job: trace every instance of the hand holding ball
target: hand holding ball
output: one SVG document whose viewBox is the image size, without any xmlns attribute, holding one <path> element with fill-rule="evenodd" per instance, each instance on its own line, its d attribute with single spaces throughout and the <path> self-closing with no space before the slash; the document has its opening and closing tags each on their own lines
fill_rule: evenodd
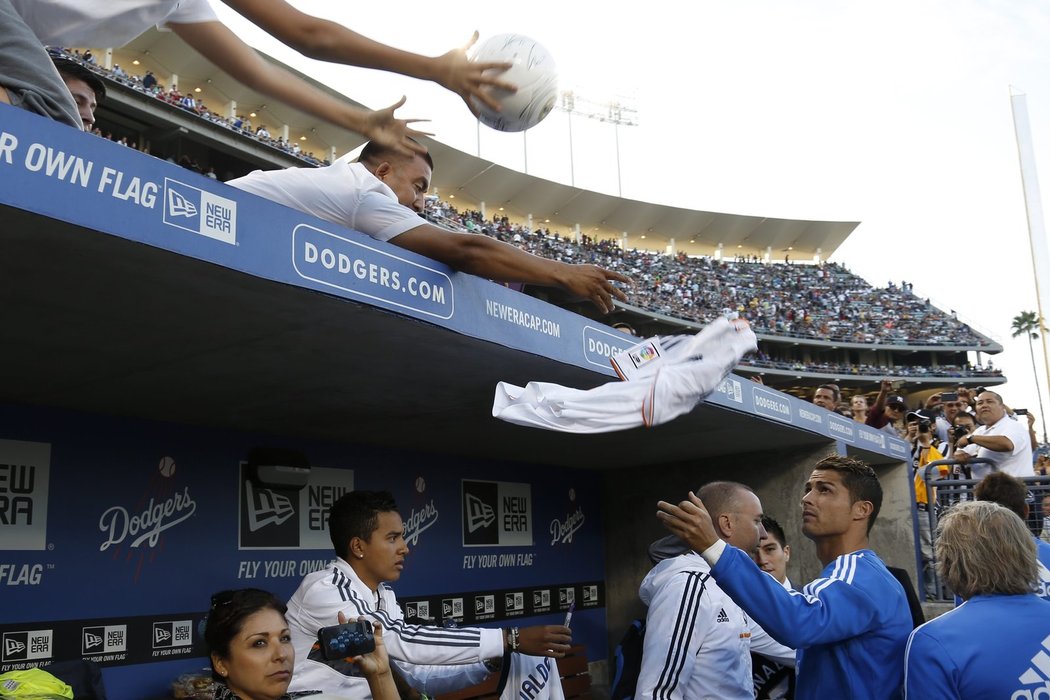
<svg viewBox="0 0 1050 700">
<path fill-rule="evenodd" d="M 557 74 L 554 60 L 544 47 L 531 38 L 516 34 L 500 34 L 489 38 L 476 47 L 470 60 L 478 62 L 505 62 L 513 64 L 500 78 L 517 86 L 517 92 L 512 93 L 498 88 L 485 88 L 501 106 L 501 111 L 495 111 L 475 101 L 475 105 L 479 110 L 479 121 L 494 129 L 509 132 L 525 131 L 544 119 L 554 107 L 557 97 Z"/>
</svg>

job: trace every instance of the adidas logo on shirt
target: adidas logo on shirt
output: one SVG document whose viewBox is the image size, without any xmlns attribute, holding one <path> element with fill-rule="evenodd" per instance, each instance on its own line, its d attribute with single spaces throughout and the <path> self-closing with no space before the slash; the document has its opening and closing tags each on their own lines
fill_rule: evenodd
<svg viewBox="0 0 1050 700">
<path fill-rule="evenodd" d="M 719 613 L 716 620 L 717 623 L 726 623 L 730 621 L 729 617 L 724 609 L 720 609 Z"/>
<path fill-rule="evenodd" d="M 1026 686 L 1036 685 L 1036 688 L 1021 688 L 1011 695 L 1011 700 L 1036 699 L 1046 697 L 1050 698 L 1050 655 L 1046 652 L 1050 651 L 1050 635 L 1042 642 L 1042 647 L 1031 659 L 1032 666 L 1019 676 L 1018 681 Z"/>
</svg>

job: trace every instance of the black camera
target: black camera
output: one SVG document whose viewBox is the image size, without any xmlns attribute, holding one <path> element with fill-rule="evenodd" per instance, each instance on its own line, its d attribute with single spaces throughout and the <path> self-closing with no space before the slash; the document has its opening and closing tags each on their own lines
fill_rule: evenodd
<svg viewBox="0 0 1050 700">
<path fill-rule="evenodd" d="M 930 433 L 931 425 L 931 421 L 928 419 L 920 419 L 918 422 L 918 432 L 923 434 Z"/>
<path fill-rule="evenodd" d="M 950 432 L 954 442 L 965 436 L 969 434 L 969 430 L 967 426 L 960 425 L 956 425 L 951 427 Z"/>
<path fill-rule="evenodd" d="M 372 624 L 366 621 L 355 621 L 329 627 L 321 628 L 318 633 L 318 638 L 322 653 L 326 660 L 348 659 L 375 651 L 375 643 Z"/>
</svg>

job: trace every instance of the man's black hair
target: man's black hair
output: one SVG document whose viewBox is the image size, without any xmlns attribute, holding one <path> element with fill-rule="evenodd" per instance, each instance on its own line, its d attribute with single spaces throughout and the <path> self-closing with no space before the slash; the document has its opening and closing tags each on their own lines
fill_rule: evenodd
<svg viewBox="0 0 1050 700">
<path fill-rule="evenodd" d="M 384 491 L 351 491 L 338 499 L 330 508 L 328 521 L 331 540 L 337 556 L 347 559 L 350 541 L 355 537 L 368 541 L 378 526 L 378 514 L 386 512 L 397 512 L 397 505 L 391 493 Z"/>
<path fill-rule="evenodd" d="M 75 60 L 61 55 L 51 54 L 52 61 L 62 76 L 81 80 L 90 87 L 95 94 L 97 103 L 101 103 L 106 95 L 105 85 L 98 75 Z"/>
<path fill-rule="evenodd" d="M 783 529 L 777 521 L 767 515 L 762 515 L 762 524 L 767 533 L 779 543 L 783 547 L 787 546 L 786 537 Z"/>
<path fill-rule="evenodd" d="M 827 384 L 822 384 L 817 387 L 817 390 L 824 389 L 830 390 L 833 394 L 834 400 L 837 404 L 839 402 L 841 393 L 838 385 L 831 383 L 825 383 Z"/>
<path fill-rule="evenodd" d="M 1027 517 L 1027 506 L 1026 502 L 1028 490 L 1024 483 L 1015 477 L 1004 472 L 992 472 L 983 478 L 977 485 L 974 492 L 975 499 L 979 501 L 989 501 L 997 503 L 1017 514 L 1024 521 Z"/>
<path fill-rule="evenodd" d="M 384 161 L 388 161 L 408 158 L 404 154 L 390 147 L 379 144 L 374 141 L 370 141 L 365 146 L 358 158 L 359 162 L 375 167 Z M 434 163 L 429 151 L 417 154 L 424 159 L 432 170 L 434 170 Z M 409 139 L 414 142 L 420 143 L 414 139 Z"/>
<path fill-rule="evenodd" d="M 871 466 L 857 459 L 839 455 L 831 455 L 821 460 L 814 466 L 814 470 L 830 470 L 835 471 L 841 475 L 843 485 L 850 495 L 851 504 L 860 501 L 867 501 L 872 503 L 873 509 L 866 529 L 869 534 L 882 507 L 883 492 L 878 478 Z"/>
</svg>

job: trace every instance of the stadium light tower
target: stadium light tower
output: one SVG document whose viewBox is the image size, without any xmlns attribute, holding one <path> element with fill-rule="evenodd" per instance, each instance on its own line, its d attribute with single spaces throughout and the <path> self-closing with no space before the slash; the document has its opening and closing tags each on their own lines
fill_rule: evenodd
<svg viewBox="0 0 1050 700">
<path fill-rule="evenodd" d="M 619 141 L 619 126 L 638 126 L 638 111 L 632 99 L 618 96 L 610 100 L 600 100 L 581 93 L 574 89 L 569 89 L 561 91 L 555 108 L 567 114 L 570 154 L 570 175 L 571 185 L 575 187 L 572 124 L 573 114 L 604 123 L 611 123 L 614 127 L 618 196 L 622 197 L 622 186 Z"/>
</svg>

